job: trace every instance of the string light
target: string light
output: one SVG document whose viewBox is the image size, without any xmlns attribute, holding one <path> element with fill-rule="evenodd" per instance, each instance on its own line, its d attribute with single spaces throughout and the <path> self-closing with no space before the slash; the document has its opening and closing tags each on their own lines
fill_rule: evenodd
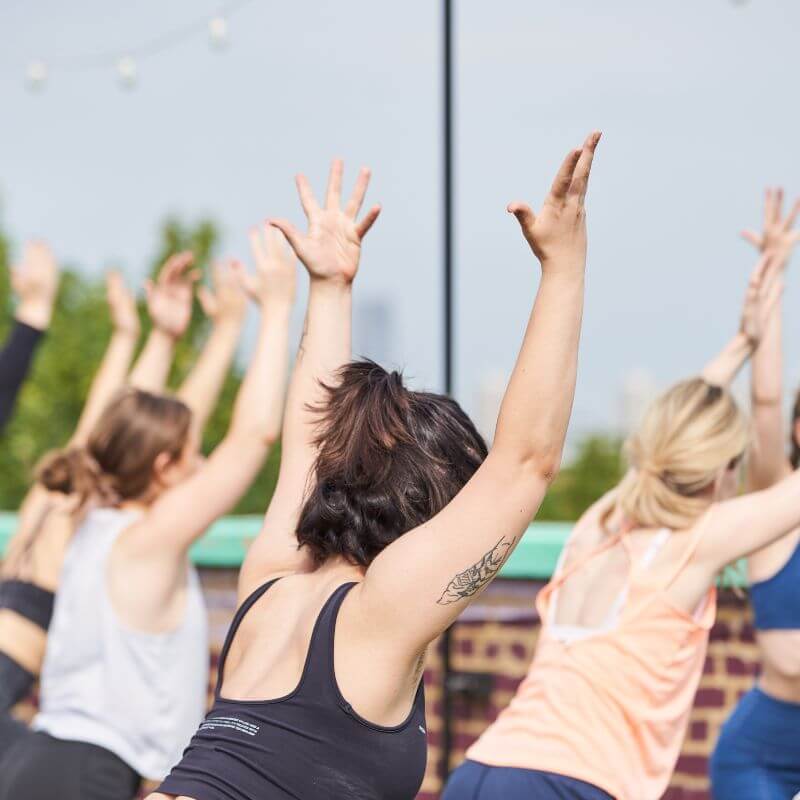
<svg viewBox="0 0 800 800">
<path fill-rule="evenodd" d="M 29 63 L 26 70 L 26 80 L 28 88 L 32 91 L 40 91 L 44 89 L 47 79 L 48 73 L 47 66 L 42 60 L 34 60 Z"/>
<path fill-rule="evenodd" d="M 117 70 L 118 79 L 121 86 L 126 89 L 130 89 L 134 88 L 137 82 L 138 72 L 135 60 L 130 56 L 123 56 L 118 61 L 116 66 Z"/>
<path fill-rule="evenodd" d="M 227 19 L 222 16 L 218 16 L 211 19 L 209 23 L 209 39 L 212 46 L 216 49 L 224 49 L 228 44 L 228 26 Z"/>
<path fill-rule="evenodd" d="M 208 38 L 209 46 L 217 50 L 225 49 L 229 44 L 229 22 L 232 16 L 255 0 L 228 0 L 213 17 L 200 19 L 163 33 L 136 46 L 119 51 L 47 60 L 35 59 L 28 63 L 25 73 L 26 85 L 30 91 L 41 91 L 46 85 L 51 73 L 79 73 L 102 70 L 115 71 L 118 84 L 121 88 L 129 90 L 137 85 L 139 78 L 139 66 L 143 60 L 169 50 L 204 33 Z"/>
</svg>

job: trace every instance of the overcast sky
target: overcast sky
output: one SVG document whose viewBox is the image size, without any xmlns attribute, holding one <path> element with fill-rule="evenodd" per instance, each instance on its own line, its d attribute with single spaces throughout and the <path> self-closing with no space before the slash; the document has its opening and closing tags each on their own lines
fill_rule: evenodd
<svg viewBox="0 0 800 800">
<path fill-rule="evenodd" d="M 457 0 L 457 395 L 469 411 L 477 412 L 480 381 L 511 369 L 535 289 L 537 269 L 504 205 L 517 197 L 539 203 L 563 154 L 593 128 L 603 129 L 589 196 L 590 257 L 587 304 L 573 432 L 618 425 L 620 388 L 632 370 L 647 370 L 661 386 L 698 368 L 735 330 L 740 300 L 753 257 L 737 232 L 760 221 L 762 187 L 771 181 L 800 194 L 800 112 L 797 99 L 800 5 L 794 0 L 636 2 L 632 0 Z M 46 236 L 63 259 L 95 273 L 114 260 L 137 282 L 155 249 L 158 223 L 169 212 L 190 220 L 209 215 L 220 223 L 223 253 L 245 254 L 247 226 L 272 213 L 301 219 L 291 176 L 303 169 L 321 190 L 330 156 L 343 155 L 352 175 L 362 162 L 374 168 L 371 198 L 384 204 L 384 215 L 369 236 L 356 291 L 360 303 L 391 303 L 392 357 L 422 387 L 441 387 L 441 283 L 440 4 L 435 0 L 252 1 L 230 21 L 230 48 L 213 53 L 204 34 L 139 64 L 139 84 L 133 92 L 120 90 L 110 69 L 68 74 L 53 66 L 45 92 L 33 94 L 24 87 L 25 64 L 34 57 L 47 61 L 127 49 L 175 27 L 211 16 L 220 5 L 212 0 L 139 0 L 135 4 L 100 0 L 7 0 L 0 4 L 0 98 L 3 114 L 0 178 L 4 224 L 18 245 L 28 235 Z M 787 378 L 796 383 L 800 314 L 787 315 Z M 791 277 L 785 303 L 800 309 L 798 281 Z"/>
</svg>

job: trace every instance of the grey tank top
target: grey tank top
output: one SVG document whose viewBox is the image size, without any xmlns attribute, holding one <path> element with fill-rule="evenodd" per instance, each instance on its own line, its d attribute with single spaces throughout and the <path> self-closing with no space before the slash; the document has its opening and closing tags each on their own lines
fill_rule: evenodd
<svg viewBox="0 0 800 800">
<path fill-rule="evenodd" d="M 128 628 L 115 613 L 107 587 L 107 564 L 112 545 L 121 532 L 138 518 L 136 513 L 109 508 L 92 509 L 77 529 L 67 549 L 48 638 L 40 685 L 40 711 L 32 726 L 57 738 L 93 743 L 116 754 L 143 777 L 160 780 L 177 760 L 205 713 L 208 679 L 208 649 L 207 618 L 198 578 L 194 568 L 189 566 L 185 613 L 180 624 L 169 632 L 154 634 Z"/>
</svg>

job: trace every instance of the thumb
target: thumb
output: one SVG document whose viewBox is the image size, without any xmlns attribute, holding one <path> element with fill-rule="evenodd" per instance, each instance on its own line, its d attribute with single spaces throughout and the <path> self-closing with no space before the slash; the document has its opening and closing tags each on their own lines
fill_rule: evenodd
<svg viewBox="0 0 800 800">
<path fill-rule="evenodd" d="M 515 216 L 524 231 L 532 227 L 535 222 L 535 216 L 533 211 L 527 204 L 517 201 L 510 203 L 507 207 L 507 211 Z"/>
<path fill-rule="evenodd" d="M 762 247 L 763 241 L 762 237 L 758 234 L 753 231 L 749 230 L 745 230 L 741 232 L 741 236 L 747 241 L 759 249 Z"/>
<path fill-rule="evenodd" d="M 269 218 L 267 221 L 269 225 L 281 231 L 297 255 L 302 248 L 302 235 L 298 229 L 290 222 L 286 219 L 282 218 Z"/>
<path fill-rule="evenodd" d="M 210 318 L 214 316 L 217 310 L 217 305 L 216 298 L 209 288 L 205 286 L 199 286 L 197 290 L 197 295 L 198 301 L 204 314 Z"/>
</svg>

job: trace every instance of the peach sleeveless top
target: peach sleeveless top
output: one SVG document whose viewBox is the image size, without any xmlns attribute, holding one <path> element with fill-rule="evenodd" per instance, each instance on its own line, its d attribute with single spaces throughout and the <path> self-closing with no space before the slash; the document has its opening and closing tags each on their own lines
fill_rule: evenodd
<svg viewBox="0 0 800 800">
<path fill-rule="evenodd" d="M 712 587 L 693 616 L 672 605 L 665 591 L 693 557 L 703 526 L 698 524 L 691 532 L 674 534 L 687 537 L 686 549 L 675 569 L 657 581 L 645 570 L 654 553 L 631 565 L 628 581 L 609 624 L 597 629 L 576 629 L 555 625 L 554 593 L 562 583 L 595 556 L 627 538 L 625 534 L 610 535 L 604 544 L 565 569 L 558 568 L 552 581 L 537 596 L 537 608 L 543 624 L 534 660 L 510 705 L 467 752 L 467 758 L 484 764 L 539 770 L 565 775 L 597 786 L 620 800 L 658 800 L 666 789 L 680 751 L 706 655 L 709 631 L 716 616 L 716 590 Z M 665 530 L 655 537 L 662 540 L 672 534 Z"/>
</svg>

